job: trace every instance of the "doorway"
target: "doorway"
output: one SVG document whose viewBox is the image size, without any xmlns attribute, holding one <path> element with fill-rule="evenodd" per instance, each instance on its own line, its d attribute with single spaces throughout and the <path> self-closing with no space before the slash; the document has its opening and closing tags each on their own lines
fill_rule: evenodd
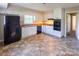
<svg viewBox="0 0 79 59">
<path fill-rule="evenodd" d="M 76 13 L 67 13 L 67 21 L 66 26 L 67 26 L 66 30 L 68 30 L 66 32 L 68 37 L 74 37 L 75 39 L 76 35 L 76 16 L 77 18 Z"/>
</svg>

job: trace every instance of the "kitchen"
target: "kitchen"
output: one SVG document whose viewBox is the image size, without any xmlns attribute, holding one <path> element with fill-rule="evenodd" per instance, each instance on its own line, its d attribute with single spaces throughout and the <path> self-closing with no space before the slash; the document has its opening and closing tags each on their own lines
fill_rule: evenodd
<svg viewBox="0 0 79 59">
<path fill-rule="evenodd" d="M 50 3 L 52 4 L 45 4 L 49 6 L 48 7 L 49 7 L 49 8 L 42 3 L 35 4 L 29 3 L 30 4 L 25 3 L 27 4 L 19 3 L 20 4 L 16 3 L 9 3 L 9 7 L 7 4 L 2 4 L 6 7 L 1 7 L 0 12 L 0 29 L 1 27 L 0 31 L 1 35 L 0 33 L 0 42 L 3 42 L 4 44 L 0 51 L 0 55 L 79 55 L 77 52 L 79 52 L 77 49 L 79 48 L 78 43 L 79 45 L 78 40 L 76 41 L 77 40 L 71 37 L 67 37 L 66 34 L 66 16 L 65 14 L 70 11 L 72 11 L 72 10 L 64 8 L 65 7 L 69 7 L 70 5 L 70 8 L 72 4 L 68 3 L 69 4 L 56 4 Z M 76 35 L 78 39 L 78 37 L 79 32 L 78 34 L 79 29 L 78 31 L 79 28 L 76 29 L 77 35 Z M 53 7 L 55 6 L 53 5 L 61 6 L 59 7 L 51 8 Z M 79 5 L 79 4 L 73 4 L 74 6 Z M 47 8 L 46 9 L 43 7 L 44 5 Z M 36 7 L 39 6 L 40 8 Z M 78 13 L 78 10 L 76 10 L 77 12 Z M 78 22 L 77 26 L 79 24 Z M 73 9 L 75 10 L 74 7 Z M 67 45 L 70 44 L 72 45 Z M 49 5 L 50 6 L 51 6 L 50 8 Z M 78 16 L 79 16 L 79 15 L 76 15 Z M 73 41 L 74 39 L 74 43 Z M 74 47 L 75 49 L 73 49 Z M 64 6 L 65 5 L 67 6 Z M 76 50 L 76 53 L 75 51 Z"/>
</svg>

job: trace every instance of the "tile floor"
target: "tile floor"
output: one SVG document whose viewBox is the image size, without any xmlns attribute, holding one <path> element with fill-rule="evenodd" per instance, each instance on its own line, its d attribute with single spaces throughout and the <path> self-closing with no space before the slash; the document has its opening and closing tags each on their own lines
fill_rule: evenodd
<svg viewBox="0 0 79 59">
<path fill-rule="evenodd" d="M 41 34 L 36 35 L 23 39 L 22 40 L 11 44 L 3 47 L 0 47 L 0 56 L 79 56 L 79 41 L 73 38 L 74 37 L 70 38 L 72 37 L 64 38 L 58 38 L 45 34 L 41 33 Z"/>
</svg>

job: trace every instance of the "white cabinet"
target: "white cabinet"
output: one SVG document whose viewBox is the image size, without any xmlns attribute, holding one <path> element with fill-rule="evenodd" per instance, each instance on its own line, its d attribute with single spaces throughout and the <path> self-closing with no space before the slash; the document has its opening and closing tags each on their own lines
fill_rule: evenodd
<svg viewBox="0 0 79 59">
<path fill-rule="evenodd" d="M 42 32 L 49 34 L 51 34 L 52 36 L 53 26 L 42 26 Z"/>
<path fill-rule="evenodd" d="M 53 29 L 53 26 L 42 26 L 42 32 L 47 34 L 52 35 L 57 37 L 61 37 L 61 31 L 57 31 Z"/>
<path fill-rule="evenodd" d="M 53 27 L 54 26 L 46 26 L 46 33 L 52 35 Z"/>
<path fill-rule="evenodd" d="M 5 9 L 8 7 L 8 3 L 0 3 L 0 8 Z"/>
<path fill-rule="evenodd" d="M 22 28 L 22 38 L 28 37 L 36 34 L 37 32 L 37 27 L 26 27 L 28 26 Z"/>
<path fill-rule="evenodd" d="M 44 32 L 45 34 L 46 30 L 46 26 L 42 26 L 42 32 Z"/>
</svg>

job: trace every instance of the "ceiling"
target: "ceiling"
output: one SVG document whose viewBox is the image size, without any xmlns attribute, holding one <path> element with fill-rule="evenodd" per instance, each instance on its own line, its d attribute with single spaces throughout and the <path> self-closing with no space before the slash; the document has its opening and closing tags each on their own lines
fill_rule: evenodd
<svg viewBox="0 0 79 59">
<path fill-rule="evenodd" d="M 55 9 L 56 7 L 59 8 L 59 7 L 63 8 L 67 8 L 79 6 L 79 3 L 12 3 L 10 4 L 14 5 L 27 8 L 39 11 L 52 11 L 54 7 Z"/>
</svg>

